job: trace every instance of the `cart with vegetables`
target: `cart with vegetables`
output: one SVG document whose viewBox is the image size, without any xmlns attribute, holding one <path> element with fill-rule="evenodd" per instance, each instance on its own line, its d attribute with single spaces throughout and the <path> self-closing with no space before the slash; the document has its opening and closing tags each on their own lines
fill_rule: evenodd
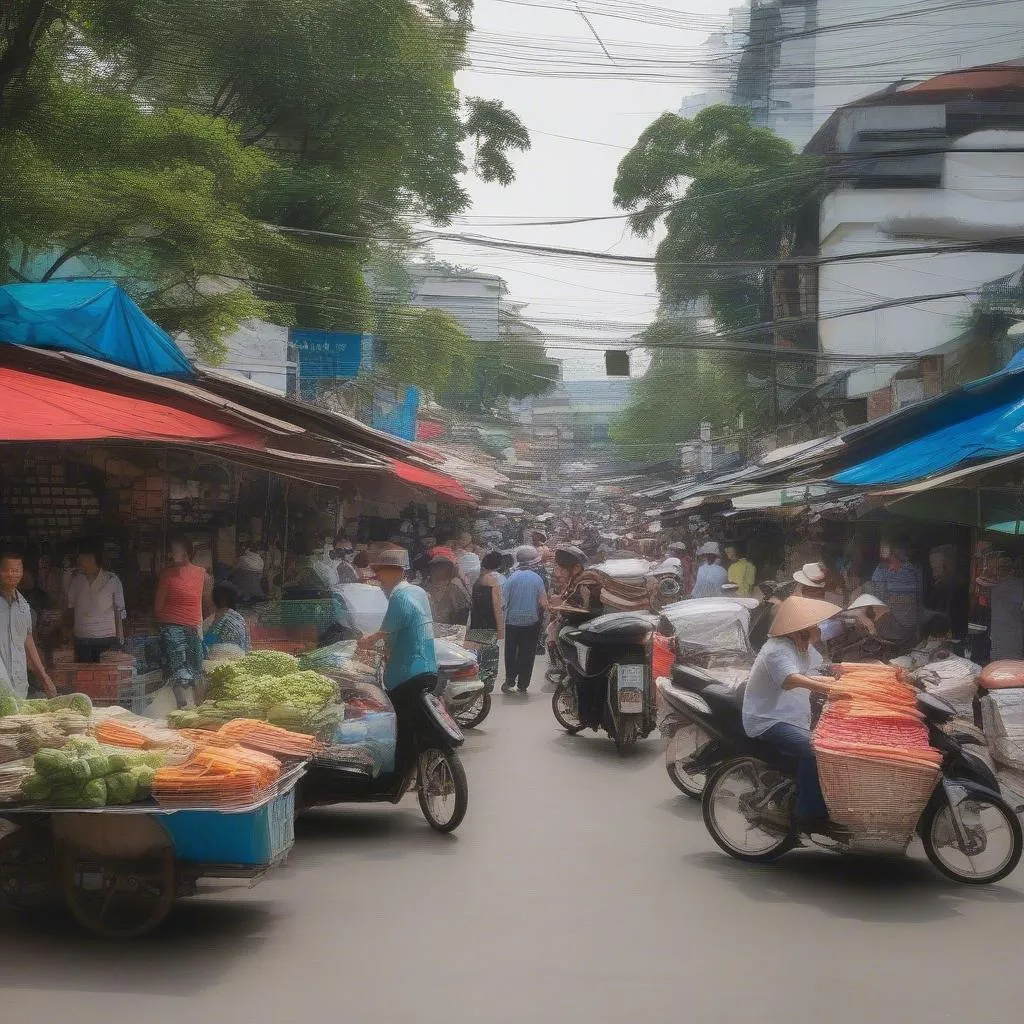
<svg viewBox="0 0 1024 1024">
<path fill-rule="evenodd" d="M 104 937 L 131 937 L 146 934 L 162 922 L 176 899 L 196 893 L 201 879 L 257 879 L 282 860 L 292 846 L 295 788 L 318 741 L 260 720 L 233 720 L 225 730 L 174 730 L 118 709 L 92 710 L 80 696 L 45 702 L 20 702 L 0 724 L 0 891 L 10 904 L 23 908 L 64 904 L 81 924 Z"/>
<path fill-rule="evenodd" d="M 173 808 L 154 805 L 109 806 L 90 810 L 29 806 L 0 808 L 0 819 L 16 827 L 0 840 L 0 889 L 10 904 L 25 909 L 65 904 L 81 925 L 104 937 L 129 938 L 147 934 L 163 922 L 176 899 L 195 895 L 202 879 L 245 879 L 253 883 L 284 859 L 293 844 L 294 788 L 303 769 L 296 768 L 253 804 L 234 808 L 189 807 Z"/>
</svg>

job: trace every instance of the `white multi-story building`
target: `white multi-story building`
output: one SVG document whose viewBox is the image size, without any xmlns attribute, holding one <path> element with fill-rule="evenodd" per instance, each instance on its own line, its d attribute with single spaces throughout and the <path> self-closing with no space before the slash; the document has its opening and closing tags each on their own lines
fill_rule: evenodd
<svg viewBox="0 0 1024 1024">
<path fill-rule="evenodd" d="M 733 103 L 740 62 L 749 37 L 750 25 L 750 11 L 749 4 L 729 10 L 730 24 L 728 28 L 711 34 L 701 47 L 701 55 L 697 62 L 708 85 L 707 89 L 684 96 L 678 112 L 682 117 L 691 118 L 704 109 L 712 105 Z"/>
<path fill-rule="evenodd" d="M 438 265 L 424 264 L 407 268 L 411 284 L 410 303 L 416 306 L 443 310 L 456 319 L 471 338 L 483 342 L 495 342 L 499 339 L 501 318 L 502 300 L 508 289 L 505 281 L 500 276 Z"/>
<path fill-rule="evenodd" d="M 969 352 L 968 317 L 986 286 L 1018 273 L 1024 261 L 1022 247 L 998 243 L 1024 235 L 1024 62 L 978 68 L 970 68 L 842 108 L 822 127 L 809 148 L 830 158 L 830 189 L 820 209 L 819 244 L 823 261 L 818 273 L 819 342 L 828 372 L 848 371 L 846 398 L 868 400 L 868 418 L 922 397 L 965 376 L 959 363 Z M 961 245 L 963 250 L 941 254 L 933 249 Z M 887 252 L 908 249 L 924 252 L 886 256 Z M 917 367 L 917 357 L 929 357 L 928 366 Z"/>
<path fill-rule="evenodd" d="M 689 117 L 715 101 L 750 107 L 757 121 L 801 149 L 835 109 L 895 84 L 911 85 L 950 71 L 1019 59 L 1024 53 L 1024 0 L 981 0 L 975 3 L 953 3 L 943 0 L 751 0 L 746 8 L 731 12 L 734 32 L 725 34 L 727 51 L 738 51 L 738 58 L 721 61 L 727 82 L 716 71 L 709 72 L 710 90 L 685 99 L 680 112 Z M 717 35 L 706 43 L 709 54 L 723 43 Z"/>
</svg>

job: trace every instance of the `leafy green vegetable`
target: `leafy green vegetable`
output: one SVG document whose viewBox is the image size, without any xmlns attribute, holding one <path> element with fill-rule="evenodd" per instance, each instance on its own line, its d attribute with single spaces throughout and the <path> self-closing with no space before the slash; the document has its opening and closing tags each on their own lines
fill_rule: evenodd
<svg viewBox="0 0 1024 1024">
<path fill-rule="evenodd" d="M 87 756 L 100 751 L 101 747 L 100 743 L 92 736 L 71 736 L 67 741 L 64 749 L 68 751 L 80 756 Z"/>
<path fill-rule="evenodd" d="M 22 780 L 21 787 L 22 793 L 30 800 L 34 802 L 44 802 L 50 797 L 51 791 L 51 786 L 49 781 L 37 773 L 33 773 Z"/>
<path fill-rule="evenodd" d="M 69 764 L 69 778 L 85 783 L 91 779 L 91 772 L 88 762 L 83 758 L 71 758 Z"/>
<path fill-rule="evenodd" d="M 111 768 L 109 758 L 101 754 L 94 754 L 86 757 L 85 760 L 88 766 L 90 775 L 92 779 L 102 778 L 110 774 Z"/>
<path fill-rule="evenodd" d="M 131 773 L 137 784 L 137 794 L 136 798 L 142 798 L 148 796 L 155 776 L 155 769 L 145 766 L 138 766 L 131 769 Z"/>
<path fill-rule="evenodd" d="M 13 694 L 6 691 L 0 691 L 0 717 L 6 717 L 18 713 L 18 703 L 16 698 Z"/>
<path fill-rule="evenodd" d="M 81 794 L 82 806 L 96 808 L 105 806 L 107 801 L 107 789 L 104 779 L 94 779 L 89 781 L 82 787 Z"/>
<path fill-rule="evenodd" d="M 139 787 L 139 781 L 131 771 L 124 771 L 108 775 L 104 780 L 106 787 L 106 800 L 109 805 L 122 805 L 132 803 L 136 798 Z"/>
<path fill-rule="evenodd" d="M 36 753 L 34 759 L 34 768 L 39 775 L 49 779 L 68 778 L 70 774 L 71 757 L 65 751 L 48 748 L 43 748 Z"/>
</svg>

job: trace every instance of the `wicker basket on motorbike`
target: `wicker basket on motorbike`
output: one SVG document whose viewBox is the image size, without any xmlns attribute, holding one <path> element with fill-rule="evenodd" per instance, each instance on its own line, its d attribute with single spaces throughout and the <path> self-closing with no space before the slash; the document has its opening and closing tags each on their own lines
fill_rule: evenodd
<svg viewBox="0 0 1024 1024">
<path fill-rule="evenodd" d="M 909 841 L 939 778 L 942 755 L 928 744 L 928 733 L 916 705 L 915 692 L 900 670 L 883 664 L 848 664 L 837 666 L 842 676 L 814 732 L 814 743 L 823 795 L 833 821 L 851 828 L 859 837 L 877 837 L 904 844 Z"/>
</svg>

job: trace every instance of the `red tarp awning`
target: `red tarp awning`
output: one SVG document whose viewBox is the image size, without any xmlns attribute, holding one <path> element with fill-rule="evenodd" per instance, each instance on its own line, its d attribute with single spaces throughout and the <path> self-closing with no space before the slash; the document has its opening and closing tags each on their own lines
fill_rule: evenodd
<svg viewBox="0 0 1024 1024">
<path fill-rule="evenodd" d="M 0 394 L 3 398 L 0 420 L 0 441 L 60 441 L 121 439 L 186 443 L 203 442 L 262 449 L 265 443 L 261 434 L 225 423 L 179 410 L 157 403 L 0 366 Z"/>
<path fill-rule="evenodd" d="M 399 478 L 410 484 L 428 489 L 449 500 L 462 503 L 476 504 L 476 500 L 464 487 L 451 477 L 401 460 L 392 460 L 394 471 Z"/>
</svg>

